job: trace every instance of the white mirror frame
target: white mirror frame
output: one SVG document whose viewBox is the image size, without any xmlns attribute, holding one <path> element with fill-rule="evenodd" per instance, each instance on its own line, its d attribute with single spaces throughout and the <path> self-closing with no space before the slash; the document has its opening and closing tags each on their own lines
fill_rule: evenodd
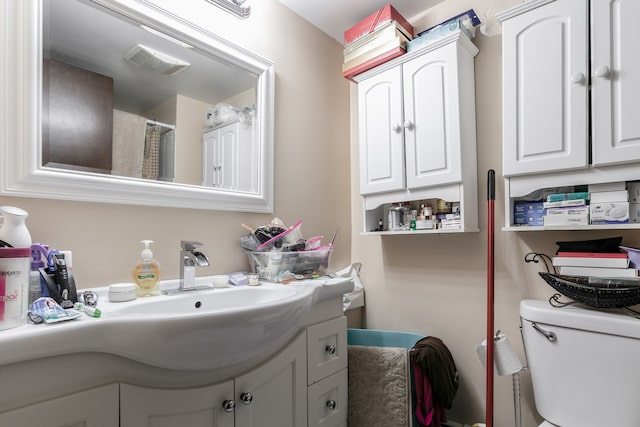
<svg viewBox="0 0 640 427">
<path fill-rule="evenodd" d="M 186 42 L 213 55 L 235 64 L 257 75 L 257 100 L 260 167 L 258 172 L 259 184 L 257 193 L 243 193 L 197 186 L 146 180 L 51 168 L 41 167 L 42 43 L 42 0 L 1 0 L 0 5 L 0 146 L 2 171 L 0 171 L 0 195 L 97 202 L 231 211 L 272 213 L 273 209 L 273 168 L 275 68 L 274 64 L 195 26 L 144 0 L 91 0 Z"/>
</svg>

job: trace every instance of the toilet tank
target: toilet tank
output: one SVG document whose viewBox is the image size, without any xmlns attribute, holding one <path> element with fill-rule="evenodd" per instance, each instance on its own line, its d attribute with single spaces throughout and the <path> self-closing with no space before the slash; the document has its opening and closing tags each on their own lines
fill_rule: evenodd
<svg viewBox="0 0 640 427">
<path fill-rule="evenodd" d="M 562 427 L 592 427 L 615 426 L 627 427 L 640 426 L 640 324 L 640 320 L 622 314 L 572 306 L 557 308 L 551 306 L 548 301 L 522 300 L 520 306 L 521 326 L 525 351 L 533 385 L 536 409 L 545 420 Z"/>
</svg>

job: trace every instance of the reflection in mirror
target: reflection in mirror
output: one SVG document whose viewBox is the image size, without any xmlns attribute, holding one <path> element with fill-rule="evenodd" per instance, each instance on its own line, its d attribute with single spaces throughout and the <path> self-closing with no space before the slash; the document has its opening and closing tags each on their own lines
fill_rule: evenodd
<svg viewBox="0 0 640 427">
<path fill-rule="evenodd" d="M 57 0 L 45 3 L 43 42 L 43 104 L 42 153 L 43 166 L 57 167 L 187 184 L 215 186 L 228 189 L 255 192 L 255 179 L 233 180 L 237 176 L 246 176 L 255 150 L 253 146 L 257 80 L 254 74 L 215 58 L 192 46 L 145 25 L 90 2 L 78 0 Z M 211 130 L 225 135 L 222 141 L 208 136 Z"/>
<path fill-rule="evenodd" d="M 1 108 L 0 124 L 5 129 L 0 148 L 6 154 L 1 161 L 5 173 L 0 174 L 0 193 L 10 195 L 162 206 L 261 212 L 272 211 L 273 183 L 273 144 L 274 68 L 273 64 L 212 34 L 145 0 L 70 0 L 42 1 L 3 0 L 0 16 L 2 38 L 25 49 L 13 49 L 0 45 L 0 74 L 7 101 Z M 10 109 L 6 105 L 23 106 Z"/>
</svg>

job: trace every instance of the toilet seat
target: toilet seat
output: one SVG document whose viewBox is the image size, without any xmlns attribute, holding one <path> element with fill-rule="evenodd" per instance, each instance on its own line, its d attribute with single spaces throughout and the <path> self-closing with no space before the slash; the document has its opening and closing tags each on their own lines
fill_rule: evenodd
<svg viewBox="0 0 640 427">
<path fill-rule="evenodd" d="M 538 426 L 541 427 L 559 427 L 547 421 L 544 421 L 543 423 Z"/>
</svg>

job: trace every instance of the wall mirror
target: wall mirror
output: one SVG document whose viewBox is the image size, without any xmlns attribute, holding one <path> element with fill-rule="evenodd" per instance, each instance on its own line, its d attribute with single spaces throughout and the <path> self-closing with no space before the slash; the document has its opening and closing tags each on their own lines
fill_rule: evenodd
<svg viewBox="0 0 640 427">
<path fill-rule="evenodd" d="M 2 156 L 1 192 L 8 195 L 146 205 L 257 212 L 272 212 L 273 190 L 274 64 L 185 21 L 145 0 L 72 0 L 40 1 L 6 0 L 1 9 L 2 38 L 16 43 L 1 43 L 2 121 Z"/>
</svg>

